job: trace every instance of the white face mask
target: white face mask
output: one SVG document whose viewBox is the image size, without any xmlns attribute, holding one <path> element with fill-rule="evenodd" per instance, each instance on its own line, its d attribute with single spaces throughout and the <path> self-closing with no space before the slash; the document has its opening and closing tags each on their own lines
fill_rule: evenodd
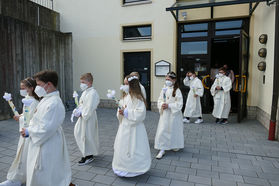
<svg viewBox="0 0 279 186">
<path fill-rule="evenodd" d="M 166 80 L 165 82 L 166 86 L 170 87 L 174 84 L 169 80 Z"/>
<path fill-rule="evenodd" d="M 37 95 L 37 96 L 41 98 L 42 97 L 46 95 L 47 95 L 47 93 L 45 89 L 43 88 L 45 87 L 37 86 L 36 85 L 35 92 Z"/>
<path fill-rule="evenodd" d="M 21 91 L 20 89 L 20 94 L 22 97 L 26 97 L 28 95 L 27 90 L 23 89 Z"/>
<path fill-rule="evenodd" d="M 87 89 L 88 87 L 88 85 L 84 83 L 81 83 L 80 86 L 81 90 L 83 91 Z"/>
<path fill-rule="evenodd" d="M 190 80 L 193 80 L 195 78 L 192 76 L 190 76 Z"/>
<path fill-rule="evenodd" d="M 120 90 L 124 91 L 127 95 L 129 92 L 129 85 L 121 85 Z"/>
<path fill-rule="evenodd" d="M 224 75 L 225 74 L 219 73 L 219 77 L 223 77 Z"/>
</svg>

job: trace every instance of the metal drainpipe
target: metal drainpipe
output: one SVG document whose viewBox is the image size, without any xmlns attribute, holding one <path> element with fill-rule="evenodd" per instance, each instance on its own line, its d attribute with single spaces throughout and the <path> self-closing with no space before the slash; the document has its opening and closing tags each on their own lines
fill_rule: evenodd
<svg viewBox="0 0 279 186">
<path fill-rule="evenodd" d="M 275 36 L 274 61 L 274 66 L 273 85 L 273 90 L 272 101 L 271 114 L 269 130 L 269 133 L 268 140 L 275 140 L 276 124 L 276 119 L 278 104 L 279 82 L 279 76 L 278 72 L 279 68 L 279 0 L 276 0 L 275 25 Z"/>
</svg>

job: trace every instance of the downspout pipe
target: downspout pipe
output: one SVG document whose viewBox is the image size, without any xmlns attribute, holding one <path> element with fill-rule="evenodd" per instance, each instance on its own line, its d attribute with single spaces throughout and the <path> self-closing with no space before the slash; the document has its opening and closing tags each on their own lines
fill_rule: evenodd
<svg viewBox="0 0 279 186">
<path fill-rule="evenodd" d="M 278 74 L 279 68 L 279 0 L 276 0 L 275 25 L 275 38 L 274 57 L 274 61 L 273 87 L 272 103 L 271 112 L 270 124 L 269 129 L 269 133 L 268 140 L 272 140 L 271 141 L 275 140 L 276 124 L 276 118 L 278 106 L 278 102 L 279 86 L 279 72 Z"/>
</svg>

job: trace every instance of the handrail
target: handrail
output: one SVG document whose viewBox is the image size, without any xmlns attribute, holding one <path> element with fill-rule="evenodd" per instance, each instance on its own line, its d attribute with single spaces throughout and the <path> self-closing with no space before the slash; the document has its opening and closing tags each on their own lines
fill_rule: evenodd
<svg viewBox="0 0 279 186">
<path fill-rule="evenodd" d="M 202 80 L 202 83 L 204 88 L 209 90 L 210 88 L 205 85 L 205 79 L 210 78 L 210 75 L 206 75 Z"/>
<path fill-rule="evenodd" d="M 245 79 L 244 83 L 244 87 L 245 88 L 241 87 L 241 93 L 245 93 L 247 89 L 247 77 L 248 76 L 244 75 L 241 77 Z M 233 91 L 238 92 L 239 92 L 239 86 L 238 88 L 239 79 L 239 75 L 235 75 L 236 81 L 236 89 Z"/>
<path fill-rule="evenodd" d="M 247 77 L 248 76 L 244 75 L 241 77 L 245 79 L 244 84 L 244 88 L 242 85 L 241 89 L 241 93 L 245 93 L 247 90 Z M 202 84 L 204 88 L 209 90 L 210 88 L 211 87 L 207 87 L 205 83 L 205 80 L 208 78 L 210 78 L 210 75 L 206 75 L 202 80 Z M 235 90 L 232 91 L 239 92 L 238 88 L 239 89 L 238 85 L 239 83 L 239 75 L 235 75 L 236 83 Z"/>
</svg>

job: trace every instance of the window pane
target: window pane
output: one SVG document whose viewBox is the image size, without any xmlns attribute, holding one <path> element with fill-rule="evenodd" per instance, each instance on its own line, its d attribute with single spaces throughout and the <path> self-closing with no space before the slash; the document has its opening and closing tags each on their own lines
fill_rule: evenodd
<svg viewBox="0 0 279 186">
<path fill-rule="evenodd" d="M 199 24 L 190 24 L 184 25 L 184 31 L 195 31 L 204 30 L 208 30 L 208 23 L 203 23 Z"/>
<path fill-rule="evenodd" d="M 227 30 L 223 31 L 216 31 L 215 35 L 216 33 L 216 36 L 223 35 L 233 35 L 240 34 L 240 30 Z"/>
<path fill-rule="evenodd" d="M 138 37 L 136 38 L 145 37 L 150 37 L 151 35 L 151 26 L 134 26 L 132 27 L 124 27 L 123 31 L 124 35 L 124 39 L 131 38 L 133 38 Z"/>
<path fill-rule="evenodd" d="M 123 1 L 125 5 L 125 3 L 130 3 L 144 1 L 148 1 L 146 0 L 125 0 Z"/>
<path fill-rule="evenodd" d="M 186 38 L 197 37 L 203 37 L 208 36 L 208 33 L 206 32 L 193 32 L 191 33 L 182 33 L 182 38 Z"/>
<path fill-rule="evenodd" d="M 241 28 L 242 26 L 242 20 L 238 20 L 234 21 L 228 21 L 220 22 L 216 22 L 216 29 L 221 29 L 236 28 Z"/>
<path fill-rule="evenodd" d="M 201 41 L 197 42 L 182 42 L 181 45 L 181 53 L 182 55 L 193 54 L 207 54 L 207 41 Z"/>
</svg>

